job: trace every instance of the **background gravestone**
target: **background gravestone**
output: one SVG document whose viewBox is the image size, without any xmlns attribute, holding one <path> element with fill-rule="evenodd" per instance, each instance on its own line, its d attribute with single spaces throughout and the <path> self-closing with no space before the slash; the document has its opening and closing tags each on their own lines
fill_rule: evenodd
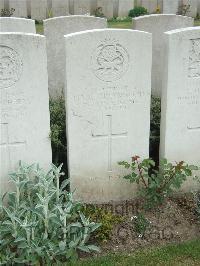
<svg viewBox="0 0 200 266">
<path fill-rule="evenodd" d="M 49 83 L 50 97 L 56 97 L 61 95 L 64 88 L 65 72 L 65 62 L 64 35 L 71 33 L 85 30 L 107 28 L 107 23 L 106 19 L 87 16 L 67 16 L 65 17 L 61 17 L 49 19 L 44 21 L 44 34 L 47 39 L 47 45 L 48 65 Z"/>
<path fill-rule="evenodd" d="M 130 10 L 134 8 L 134 1 L 132 0 L 119 0 L 118 15 L 120 17 L 127 17 Z"/>
<path fill-rule="evenodd" d="M 39 21 L 45 19 L 46 19 L 48 11 L 47 10 L 47 0 L 31 0 L 31 18 Z"/>
<path fill-rule="evenodd" d="M 4 33 L 0 33 L 0 61 L 2 67 L 0 73 L 0 162 L 0 192 L 5 193 L 8 188 L 8 174 L 14 170 L 18 165 L 19 159 L 29 164 L 34 163 L 40 163 L 40 167 L 49 168 L 51 161 L 51 146 L 49 137 L 50 129 L 49 106 L 47 71 L 46 56 L 46 50 L 45 37 L 31 34 Z"/>
<path fill-rule="evenodd" d="M 162 83 L 162 78 L 163 56 L 164 36 L 164 32 L 175 29 L 189 27 L 193 26 L 194 21 L 193 18 L 188 17 L 184 16 L 180 16 L 171 14 L 157 14 L 153 15 L 143 16 L 133 19 L 133 29 L 138 30 L 144 31 L 152 33 L 153 41 L 153 48 L 152 71 L 152 95 L 160 97 L 161 93 Z"/>
<path fill-rule="evenodd" d="M 0 0 L 0 13 L 3 8 L 4 10 L 4 0 Z"/>
<path fill-rule="evenodd" d="M 199 66 L 200 58 L 200 27 L 195 27 L 193 28 L 183 29 L 171 31 L 165 33 L 165 66 L 163 76 L 162 112 L 161 125 L 161 133 L 160 156 L 166 158 L 170 161 L 176 162 L 183 161 L 194 164 L 199 166 L 200 162 L 199 149 L 200 151 L 200 70 Z M 197 188 L 193 181 L 189 180 L 185 185 L 183 189 L 188 191 L 192 188 Z"/>
<path fill-rule="evenodd" d="M 124 170 L 116 162 L 126 160 L 130 161 L 132 156 L 136 154 L 144 158 L 148 157 L 149 145 L 150 103 L 151 88 L 150 90 L 151 70 L 151 35 L 143 32 L 128 30 L 118 30 L 106 29 L 104 30 L 95 30 L 72 34 L 65 36 L 66 42 L 66 89 L 65 94 L 67 118 L 68 146 L 68 160 L 71 190 L 76 189 L 75 197 L 86 202 L 105 202 L 123 200 L 133 198 L 136 187 L 130 185 L 130 183 L 119 177 L 126 174 Z"/>
<path fill-rule="evenodd" d="M 74 0 L 74 15 L 81 15 L 90 14 L 91 10 L 90 0 Z"/>
<path fill-rule="evenodd" d="M 52 12 L 54 17 L 63 16 L 68 15 L 69 13 L 69 0 L 52 0 Z"/>
<path fill-rule="evenodd" d="M 28 18 L 27 17 L 27 1 L 25 0 L 9 0 L 9 7 L 10 9 L 13 8 L 15 9 L 13 16 L 16 17 Z"/>
<path fill-rule="evenodd" d="M 113 18 L 113 14 L 114 0 L 97 0 L 97 7 L 101 7 L 102 9 L 102 11 L 105 17 L 109 18 Z"/>
<path fill-rule="evenodd" d="M 180 1 L 178 0 L 163 0 L 163 13 L 166 14 L 177 14 L 177 13 L 179 9 L 179 5 Z"/>
<path fill-rule="evenodd" d="M 22 18 L 6 17 L 0 17 L 0 32 L 17 32 L 32 33 L 36 33 L 35 22 L 34 20 Z"/>
</svg>

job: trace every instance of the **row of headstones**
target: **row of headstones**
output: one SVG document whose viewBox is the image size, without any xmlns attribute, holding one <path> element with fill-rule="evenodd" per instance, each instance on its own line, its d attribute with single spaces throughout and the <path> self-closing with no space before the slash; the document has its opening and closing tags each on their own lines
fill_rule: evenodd
<svg viewBox="0 0 200 266">
<path fill-rule="evenodd" d="M 65 78 L 65 59 L 63 55 L 64 47 L 64 35 L 85 30 L 100 29 L 108 27 L 106 19 L 87 16 L 67 16 L 65 17 L 61 17 L 45 20 L 44 21 L 44 34 L 47 39 L 47 52 L 48 64 L 49 86 L 50 97 L 54 98 L 61 96 L 64 88 Z M 190 17 L 173 15 L 156 14 L 154 15 L 144 16 L 133 19 L 133 29 L 152 33 L 153 43 L 153 51 L 152 74 L 152 94 L 155 96 L 160 97 L 161 93 L 162 83 L 163 60 L 164 52 L 163 47 L 164 37 L 163 32 L 180 28 L 191 27 L 194 25 L 194 19 Z"/>
<path fill-rule="evenodd" d="M 190 8 L 186 15 L 196 17 L 197 13 L 200 13 L 200 0 L 0 0 L 0 9 L 7 8 L 15 8 L 14 17 L 30 17 L 36 20 L 42 20 L 52 16 L 54 17 L 59 16 L 64 16 L 70 14 L 78 15 L 89 14 L 94 14 L 97 7 L 102 7 L 102 11 L 104 15 L 108 18 L 117 17 L 123 17 L 128 15 L 129 10 L 136 6 L 144 6 L 148 11 L 150 13 L 162 12 L 166 14 L 177 14 L 180 10 L 181 6 L 190 4 Z"/>
<path fill-rule="evenodd" d="M 76 188 L 76 198 L 81 199 L 86 202 L 103 202 L 130 199 L 135 195 L 136 188 L 119 177 L 127 173 L 118 166 L 117 161 L 128 160 L 134 155 L 138 155 L 142 158 L 148 157 L 149 149 L 151 85 L 152 43 L 152 34 L 140 31 L 112 29 L 100 29 L 69 34 L 64 37 L 64 46 L 63 55 L 66 63 L 65 74 L 65 93 L 67 124 L 68 156 L 69 173 L 72 191 Z M 47 62 L 45 37 L 35 34 L 0 32 L 0 126 L 1 130 L 0 141 L 1 158 L 0 171 L 0 182 L 1 194 L 8 189 L 8 173 L 16 167 L 19 159 L 28 163 L 39 162 L 42 167 L 48 168 L 51 161 L 51 151 L 49 135 L 50 130 Z M 200 163 L 200 118 L 200 26 L 170 31 L 164 34 L 163 41 L 165 59 L 162 75 L 162 108 L 160 156 L 165 157 L 174 162 L 182 160 L 196 164 Z M 196 185 L 190 179 L 183 189 L 188 190 Z"/>
<path fill-rule="evenodd" d="M 33 19 L 42 20 L 52 16 L 55 17 L 60 16 L 64 16 L 70 14 L 79 15 L 90 14 L 94 14 L 97 7 L 102 7 L 102 13 L 107 17 L 111 18 L 114 16 L 118 16 L 123 17 L 128 15 L 129 10 L 133 8 L 134 4 L 134 0 L 0 0 L 0 9 L 4 7 L 7 8 L 15 8 L 14 16 L 17 17 L 24 17 L 24 18 L 29 16 Z"/>
</svg>

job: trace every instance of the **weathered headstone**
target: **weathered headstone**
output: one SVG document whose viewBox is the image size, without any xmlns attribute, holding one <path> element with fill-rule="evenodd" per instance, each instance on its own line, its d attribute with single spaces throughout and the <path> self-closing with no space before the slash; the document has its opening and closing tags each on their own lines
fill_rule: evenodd
<svg viewBox="0 0 200 266">
<path fill-rule="evenodd" d="M 39 21 L 45 19 L 46 19 L 47 15 L 47 0 L 31 0 L 31 18 Z"/>
<path fill-rule="evenodd" d="M 27 1 L 25 0 L 9 0 L 9 6 L 10 10 L 12 8 L 16 9 L 15 10 L 13 14 L 14 17 L 27 18 Z"/>
<path fill-rule="evenodd" d="M 134 5 L 134 1 L 132 0 L 119 0 L 118 15 L 120 17 L 127 17 L 130 10 L 133 9 Z"/>
<path fill-rule="evenodd" d="M 54 17 L 63 16 L 68 15 L 69 13 L 69 0 L 52 0 L 52 13 Z"/>
<path fill-rule="evenodd" d="M 189 6 L 189 8 L 186 14 L 188 16 L 195 18 L 197 14 L 197 0 L 183 0 L 182 3 L 184 5 Z"/>
<path fill-rule="evenodd" d="M 162 112 L 161 125 L 161 133 L 160 156 L 166 158 L 170 161 L 176 162 L 183 161 L 194 164 L 199 166 L 200 162 L 199 149 L 200 151 L 200 67 L 200 27 L 195 27 L 191 28 L 171 31 L 165 33 L 165 66 L 163 74 Z M 189 190 L 195 184 L 190 179 L 183 188 Z"/>
<path fill-rule="evenodd" d="M 74 0 L 74 15 L 81 15 L 90 14 L 91 8 L 90 3 L 91 5 L 90 0 Z"/>
<path fill-rule="evenodd" d="M 0 32 L 17 32 L 32 33 L 36 33 L 35 22 L 34 20 L 22 18 L 6 17 L 0 17 Z"/>
<path fill-rule="evenodd" d="M 71 183 L 71 190 L 76 189 L 75 197 L 86 202 L 108 202 L 112 200 L 116 201 L 129 199 L 134 197 L 136 188 L 119 176 L 125 175 L 124 170 L 116 163 L 120 161 L 126 160 L 130 161 L 131 157 L 136 154 L 142 157 L 148 157 L 149 144 L 150 98 L 151 90 L 150 86 L 151 74 L 151 35 L 143 32 L 129 30 L 109 29 L 103 30 L 95 30 L 72 34 L 65 36 L 66 42 L 66 85 L 65 96 L 67 112 L 68 151 L 69 155 L 69 172 Z"/>
<path fill-rule="evenodd" d="M 67 16 L 65 17 L 61 17 L 49 19 L 44 21 L 44 33 L 47 39 L 47 47 L 48 63 L 49 85 L 50 97 L 56 97 L 61 95 L 64 88 L 65 72 L 65 62 L 64 35 L 67 34 L 85 30 L 106 28 L 107 24 L 106 19 L 87 16 Z"/>
<path fill-rule="evenodd" d="M 40 163 L 41 167 L 48 168 L 51 162 L 51 146 L 49 136 L 50 129 L 49 106 L 47 71 L 46 56 L 46 48 L 45 37 L 33 34 L 11 33 L 0 33 L 0 123 L 0 192 L 3 193 L 8 189 L 8 174 L 14 170 L 18 165 L 19 159 L 27 163 Z"/>
<path fill-rule="evenodd" d="M 179 0 L 163 0 L 163 13 L 166 14 L 177 14 L 179 9 Z"/>
<path fill-rule="evenodd" d="M 153 48 L 152 71 L 152 94 L 159 97 L 161 95 L 162 79 L 163 56 L 164 34 L 164 32 L 175 29 L 188 27 L 193 26 L 194 21 L 193 18 L 188 17 L 184 16 L 180 16 L 171 14 L 157 14 L 153 15 L 143 16 L 133 19 L 133 29 L 140 30 L 152 33 L 153 41 Z"/>
<path fill-rule="evenodd" d="M 114 0 L 97 0 L 97 7 L 101 7 L 102 9 L 102 11 L 105 17 L 110 18 L 114 17 L 113 16 L 113 10 L 114 4 Z"/>
</svg>

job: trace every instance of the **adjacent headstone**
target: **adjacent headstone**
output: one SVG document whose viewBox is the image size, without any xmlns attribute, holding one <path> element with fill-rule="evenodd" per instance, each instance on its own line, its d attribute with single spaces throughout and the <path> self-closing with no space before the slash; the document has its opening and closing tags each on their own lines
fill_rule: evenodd
<svg viewBox="0 0 200 266">
<path fill-rule="evenodd" d="M 105 17 L 109 18 L 113 18 L 113 14 L 114 0 L 97 0 L 97 7 L 101 7 L 102 9 L 102 13 L 103 13 Z"/>
<path fill-rule="evenodd" d="M 16 9 L 15 10 L 13 14 L 14 17 L 27 18 L 27 1 L 25 0 L 9 0 L 9 6 L 10 10 L 12 8 Z"/>
<path fill-rule="evenodd" d="M 179 0 L 163 0 L 163 13 L 166 14 L 177 14 L 179 9 Z"/>
<path fill-rule="evenodd" d="M 197 0 L 183 0 L 182 4 L 185 5 L 189 5 L 189 8 L 186 14 L 188 16 L 195 18 L 197 14 Z"/>
<path fill-rule="evenodd" d="M 31 18 L 39 21 L 45 19 L 46 19 L 47 15 L 47 0 L 31 0 Z"/>
<path fill-rule="evenodd" d="M 32 33 L 36 33 L 35 22 L 34 20 L 22 18 L 6 17 L 0 17 L 0 32 L 17 32 Z"/>
<path fill-rule="evenodd" d="M 134 1 L 132 0 L 119 0 L 118 15 L 120 17 L 127 17 L 130 10 L 134 8 Z"/>
<path fill-rule="evenodd" d="M 74 15 L 81 15 L 90 14 L 91 8 L 90 4 L 90 0 L 74 0 Z"/>
<path fill-rule="evenodd" d="M 152 95 L 160 97 L 161 94 L 162 82 L 163 55 L 164 37 L 164 32 L 175 29 L 189 27 L 193 26 L 194 21 L 193 18 L 188 17 L 184 16 L 180 16 L 171 14 L 157 14 L 153 15 L 143 16 L 133 19 L 133 29 L 138 30 L 144 31 L 152 33 L 153 41 L 153 49 L 152 72 Z"/>
<path fill-rule="evenodd" d="M 9 189 L 8 180 L 8 174 L 18 167 L 19 159 L 29 164 L 34 163 L 40 163 L 41 167 L 48 168 L 51 162 L 51 146 L 49 137 L 50 129 L 49 105 L 46 53 L 46 48 L 45 37 L 32 34 L 4 33 L 0 33 L 0 123 L 0 193 L 4 193 Z"/>
<path fill-rule="evenodd" d="M 54 17 L 63 16 L 68 15 L 69 13 L 69 0 L 52 0 L 52 13 Z"/>
<path fill-rule="evenodd" d="M 108 202 L 112 200 L 116 201 L 129 199 L 135 196 L 136 187 L 132 185 L 121 177 L 128 173 L 121 168 L 117 162 L 124 160 L 130 161 L 132 156 L 136 154 L 144 158 L 148 157 L 149 145 L 150 103 L 150 98 L 151 90 L 150 85 L 151 81 L 151 34 L 137 31 L 113 29 L 106 29 L 104 30 L 96 30 L 73 34 L 65 36 L 66 42 L 66 85 L 65 96 L 67 112 L 68 152 L 68 161 L 71 190 L 76 189 L 75 197 L 85 202 Z"/>
<path fill-rule="evenodd" d="M 49 84 L 50 96 L 54 98 L 61 95 L 64 88 L 65 76 L 65 62 L 64 35 L 67 34 L 85 30 L 106 28 L 107 24 L 106 19 L 87 16 L 67 16 L 65 17 L 61 17 L 44 20 L 44 33 L 47 39 L 47 46 L 48 64 Z"/>
<path fill-rule="evenodd" d="M 161 123 L 161 133 L 160 156 L 166 158 L 170 161 L 176 162 L 183 161 L 194 164 L 199 166 L 200 162 L 199 149 L 200 151 L 200 70 L 200 27 L 195 27 L 191 28 L 171 31 L 165 33 L 165 66 L 163 74 L 162 114 Z M 188 191 L 191 187 L 195 188 L 195 184 L 190 179 L 183 188 Z"/>
</svg>

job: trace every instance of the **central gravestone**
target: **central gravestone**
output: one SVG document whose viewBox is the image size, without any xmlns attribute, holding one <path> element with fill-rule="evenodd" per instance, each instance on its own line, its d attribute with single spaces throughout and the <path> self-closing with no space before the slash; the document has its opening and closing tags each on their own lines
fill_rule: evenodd
<svg viewBox="0 0 200 266">
<path fill-rule="evenodd" d="M 0 122 L 0 195 L 9 189 L 8 178 L 9 173 L 15 170 L 20 159 L 28 164 L 38 163 L 46 169 L 50 166 L 51 160 L 51 148 L 49 136 L 50 128 L 49 108 L 46 63 L 46 46 L 44 37 L 30 34 L 1 33 L 0 36 Z"/>
<path fill-rule="evenodd" d="M 118 166 L 117 161 L 130 160 L 133 155 L 139 155 L 143 158 L 148 157 L 149 143 L 150 105 L 151 53 L 151 35 L 147 33 L 128 30 L 100 30 L 88 31 L 81 33 L 72 34 L 65 36 L 66 42 L 66 89 L 65 93 L 67 118 L 69 173 L 71 181 L 71 190 L 76 189 L 75 197 L 86 202 L 103 202 L 123 200 L 133 198 L 134 194 L 136 188 L 121 178 L 126 173 Z"/>
</svg>

